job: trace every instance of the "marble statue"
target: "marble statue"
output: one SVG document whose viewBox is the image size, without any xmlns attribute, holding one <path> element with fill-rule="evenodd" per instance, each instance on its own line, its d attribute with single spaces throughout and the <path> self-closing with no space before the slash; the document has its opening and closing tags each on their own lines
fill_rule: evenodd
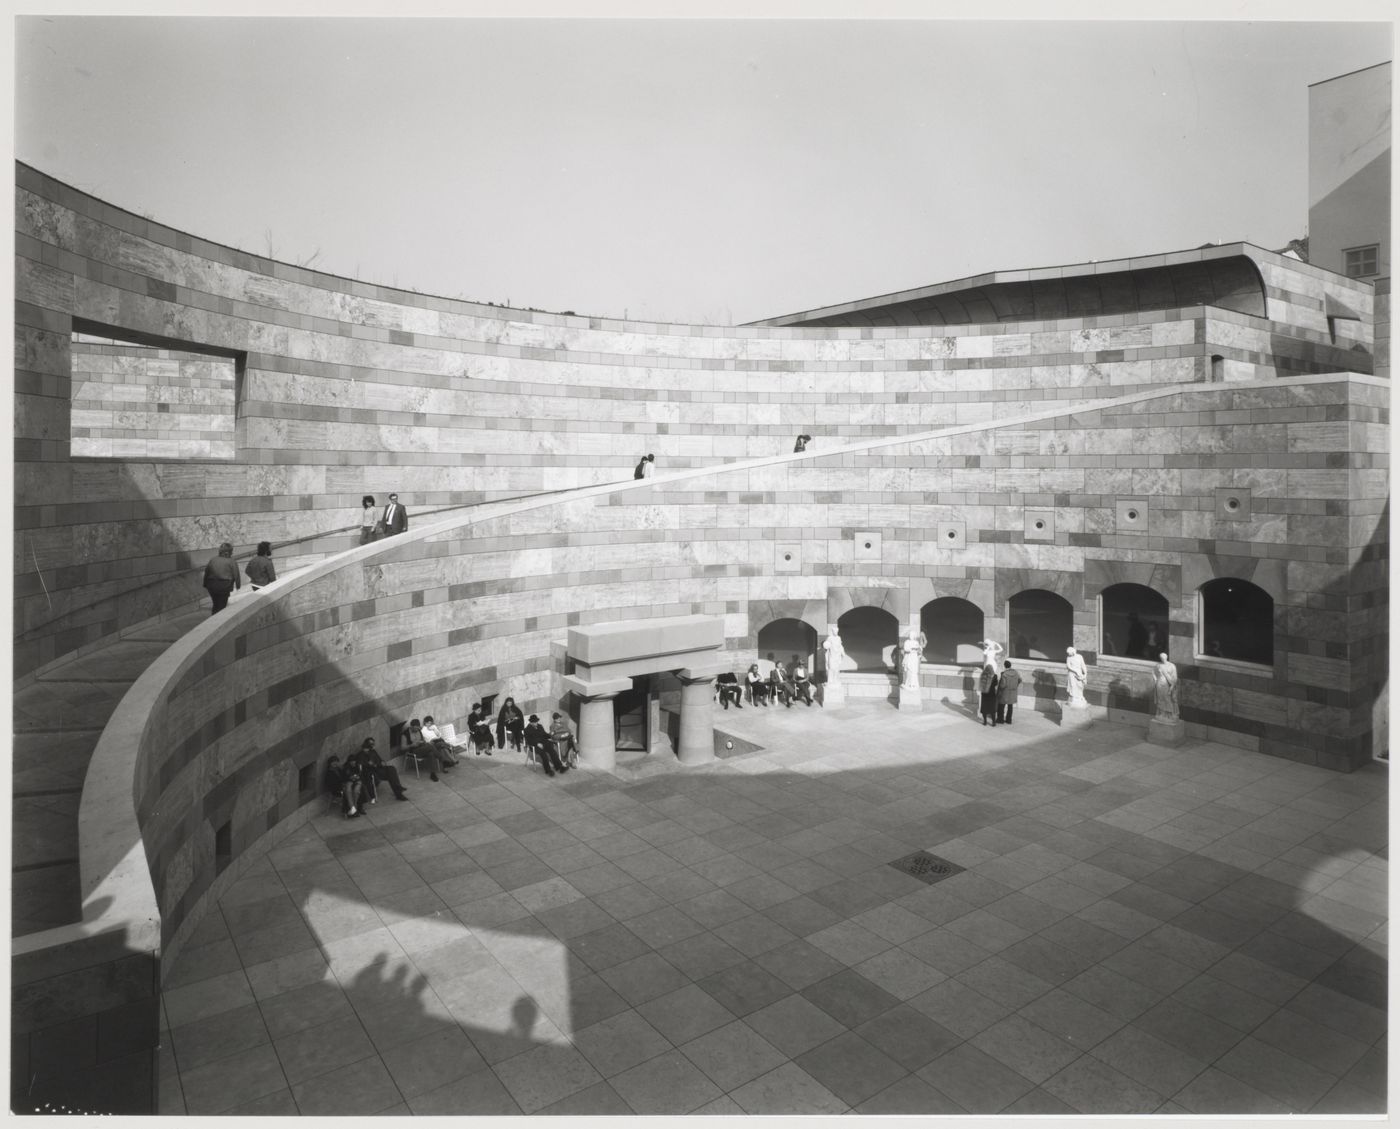
<svg viewBox="0 0 1400 1129">
<path fill-rule="evenodd" d="M 1158 720 L 1170 722 L 1178 720 L 1179 714 L 1179 678 L 1176 665 L 1170 661 L 1166 653 L 1160 653 L 1158 663 L 1154 669 L 1155 715 Z"/>
<path fill-rule="evenodd" d="M 901 664 L 902 686 L 908 689 L 917 690 L 920 686 L 919 676 L 923 647 L 919 637 L 911 631 L 906 637 L 901 647 Z"/>
<path fill-rule="evenodd" d="M 999 659 L 1004 650 L 1000 644 L 993 640 L 987 639 L 980 644 L 983 652 L 983 665 L 991 664 L 994 669 L 1000 669 Z"/>
<path fill-rule="evenodd" d="M 826 682 L 828 686 L 839 684 L 840 680 L 841 665 L 846 655 L 837 625 L 832 624 L 829 629 L 829 635 L 822 645 L 825 654 Z"/>
<path fill-rule="evenodd" d="M 1068 677 L 1068 705 L 1073 708 L 1086 708 L 1087 704 L 1084 694 L 1087 677 L 1087 668 L 1083 658 L 1072 645 L 1067 648 L 1066 666 Z"/>
</svg>

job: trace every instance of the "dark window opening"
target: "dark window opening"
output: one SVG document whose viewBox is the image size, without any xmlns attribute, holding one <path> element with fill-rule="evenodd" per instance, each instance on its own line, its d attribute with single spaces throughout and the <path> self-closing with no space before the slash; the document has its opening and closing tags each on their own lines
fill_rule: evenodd
<svg viewBox="0 0 1400 1129">
<path fill-rule="evenodd" d="M 1198 649 L 1201 656 L 1264 665 L 1273 665 L 1274 601 L 1268 593 L 1250 582 L 1236 578 L 1218 578 L 1201 586 Z"/>
<path fill-rule="evenodd" d="M 1008 624 L 1011 648 L 1010 658 L 1064 662 L 1068 646 L 1073 645 L 1073 610 L 1069 602 L 1055 593 L 1040 589 L 1031 589 L 1015 594 L 1008 602 Z"/>
<path fill-rule="evenodd" d="M 1166 598 L 1148 587 L 1132 583 L 1123 583 L 1106 587 L 1101 594 L 1100 650 L 1102 654 L 1157 662 L 1160 654 L 1168 651 L 1169 621 L 1169 604 Z"/>
<path fill-rule="evenodd" d="M 844 669 L 860 672 L 883 672 L 894 669 L 899 645 L 900 626 L 898 618 L 884 609 L 871 607 L 858 607 L 848 611 L 839 618 L 838 625 L 847 660 Z"/>
<path fill-rule="evenodd" d="M 231 822 L 226 822 L 215 831 L 215 859 L 216 873 L 220 873 L 230 864 L 232 857 L 231 832 Z"/>
<path fill-rule="evenodd" d="M 926 641 L 923 657 L 926 662 L 948 664 L 981 663 L 983 654 L 981 644 L 984 638 L 984 617 L 981 609 L 969 601 L 955 597 L 941 597 L 930 602 L 921 609 L 920 625 Z"/>
</svg>

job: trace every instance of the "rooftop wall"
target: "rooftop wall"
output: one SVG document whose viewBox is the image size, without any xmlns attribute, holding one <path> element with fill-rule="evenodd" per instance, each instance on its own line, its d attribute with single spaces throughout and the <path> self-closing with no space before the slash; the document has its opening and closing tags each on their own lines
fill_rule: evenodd
<svg viewBox="0 0 1400 1129">
<path fill-rule="evenodd" d="M 17 170 L 15 664 L 21 674 L 134 622 L 203 596 L 198 583 L 204 562 L 225 539 L 243 551 L 264 539 L 280 545 L 356 525 L 361 495 L 398 491 L 416 520 L 438 507 L 624 479 L 641 453 L 654 452 L 662 469 L 694 467 L 788 451 L 798 431 L 815 435 L 815 446 L 1017 416 L 1044 404 L 1194 381 L 1369 368 L 1367 323 L 1356 340 L 1331 339 L 1319 277 L 1281 261 L 1264 264 L 1269 319 L 1206 307 L 1098 317 L 948 328 L 818 330 L 661 325 L 507 310 L 398 291 L 309 271 L 219 246 L 122 211 L 20 165 Z M 105 328 L 169 350 L 195 346 L 233 356 L 239 369 L 232 459 L 159 459 L 114 445 L 109 458 L 72 457 L 75 362 L 70 333 Z M 109 439 L 139 441 L 135 419 Z M 348 534 L 319 543 L 329 552 L 352 544 Z"/>
</svg>

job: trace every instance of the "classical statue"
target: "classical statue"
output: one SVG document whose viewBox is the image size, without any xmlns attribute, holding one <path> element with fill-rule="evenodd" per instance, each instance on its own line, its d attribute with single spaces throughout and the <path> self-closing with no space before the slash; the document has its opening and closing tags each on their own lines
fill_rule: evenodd
<svg viewBox="0 0 1400 1129">
<path fill-rule="evenodd" d="M 1170 661 L 1167 653 L 1160 653 L 1158 663 L 1154 669 L 1154 685 L 1156 718 L 1161 721 L 1173 722 L 1179 719 L 1179 677 L 1176 665 Z"/>
<path fill-rule="evenodd" d="M 923 648 L 920 638 L 911 631 L 906 637 L 901 647 L 901 664 L 902 686 L 907 689 L 916 690 L 920 687 L 919 674 Z"/>
<path fill-rule="evenodd" d="M 829 634 L 823 644 L 825 657 L 826 679 L 827 685 L 839 684 L 840 680 L 841 665 L 846 655 L 843 644 L 840 638 L 838 626 L 832 624 L 829 629 Z"/>
<path fill-rule="evenodd" d="M 980 645 L 983 652 L 983 665 L 991 664 L 995 670 L 999 668 L 999 658 L 1005 649 L 994 640 L 986 639 Z"/>
<path fill-rule="evenodd" d="M 1068 705 L 1073 708 L 1085 708 L 1087 704 L 1084 694 L 1087 677 L 1087 668 L 1084 660 L 1071 645 L 1067 650 L 1066 666 L 1068 677 Z"/>
</svg>

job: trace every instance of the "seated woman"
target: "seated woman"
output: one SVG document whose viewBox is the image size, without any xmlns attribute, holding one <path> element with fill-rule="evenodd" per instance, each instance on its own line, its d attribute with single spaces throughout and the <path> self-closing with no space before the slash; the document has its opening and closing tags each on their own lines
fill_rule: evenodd
<svg viewBox="0 0 1400 1129">
<path fill-rule="evenodd" d="M 749 692 L 751 704 L 756 705 L 768 705 L 768 686 L 761 674 L 757 663 L 752 663 L 746 675 L 746 682 Z"/>
<path fill-rule="evenodd" d="M 342 764 L 338 756 L 332 755 L 327 762 L 326 771 L 326 790 L 341 799 L 343 815 L 348 818 L 357 817 L 368 798 L 368 793 L 363 776 L 356 765 Z"/>
<path fill-rule="evenodd" d="M 775 702 L 781 701 L 787 708 L 791 708 L 791 703 L 793 688 L 781 663 L 775 663 L 769 677 L 770 699 Z"/>
<path fill-rule="evenodd" d="M 493 744 L 490 725 L 482 705 L 478 703 L 474 703 L 466 723 L 469 736 L 478 757 L 484 751 L 488 756 L 492 755 Z"/>
<path fill-rule="evenodd" d="M 512 697 L 507 697 L 498 715 L 496 733 L 496 742 L 499 747 L 506 748 L 508 739 L 512 748 L 519 752 L 522 747 L 522 739 L 525 722 L 524 716 Z"/>
<path fill-rule="evenodd" d="M 555 742 L 540 722 L 538 715 L 531 714 L 528 723 L 524 728 L 522 737 L 525 747 L 533 753 L 538 761 L 544 766 L 546 775 L 551 776 L 566 771 L 560 761 Z"/>
</svg>

